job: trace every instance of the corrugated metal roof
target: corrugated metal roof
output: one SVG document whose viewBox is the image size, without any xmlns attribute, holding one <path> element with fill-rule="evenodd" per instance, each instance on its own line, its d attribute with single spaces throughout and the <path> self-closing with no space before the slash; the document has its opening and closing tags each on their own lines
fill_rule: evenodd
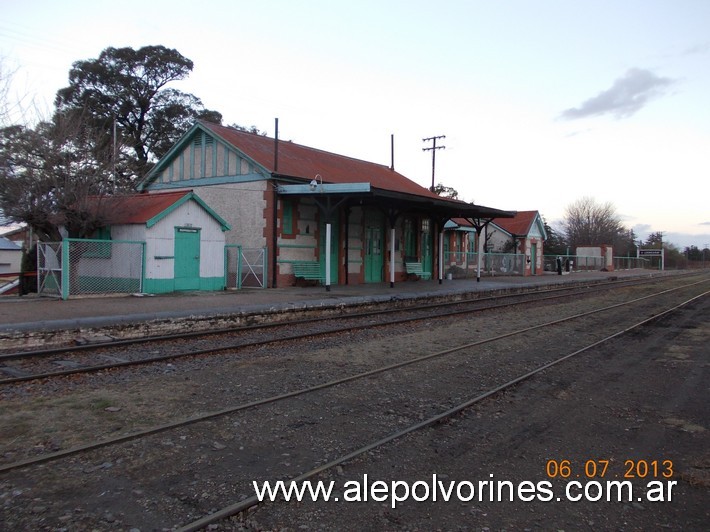
<svg viewBox="0 0 710 532">
<path fill-rule="evenodd" d="M 14 242 L 4 237 L 0 236 L 0 250 L 9 251 L 21 251 L 22 248 Z"/>
<path fill-rule="evenodd" d="M 127 195 L 123 196 L 107 196 L 99 198 L 94 198 L 98 211 L 108 225 L 131 224 L 144 224 L 167 209 L 192 192 L 188 190 L 175 192 Z"/>
<path fill-rule="evenodd" d="M 514 218 L 497 218 L 493 219 L 493 223 L 500 227 L 511 234 L 520 236 L 527 235 L 530 231 L 538 213 L 538 211 L 534 210 L 532 211 L 518 211 Z"/>
<path fill-rule="evenodd" d="M 230 229 L 230 225 L 217 214 L 201 199 L 191 189 L 172 192 L 145 193 L 121 196 L 92 197 L 95 207 L 95 211 L 106 225 L 137 224 L 146 224 L 149 228 L 156 223 L 172 209 L 178 207 L 182 202 L 192 200 L 196 202 L 204 209 L 226 230 Z"/>
<path fill-rule="evenodd" d="M 206 122 L 199 122 L 202 126 L 211 131 L 218 137 L 243 153 L 271 173 L 284 176 L 296 177 L 311 180 L 319 173 L 324 183 L 345 183 L 368 182 L 376 188 L 438 199 L 444 199 L 386 166 L 325 151 L 282 140 L 278 144 L 278 167 L 276 171 L 274 162 L 275 140 L 268 137 Z"/>
</svg>

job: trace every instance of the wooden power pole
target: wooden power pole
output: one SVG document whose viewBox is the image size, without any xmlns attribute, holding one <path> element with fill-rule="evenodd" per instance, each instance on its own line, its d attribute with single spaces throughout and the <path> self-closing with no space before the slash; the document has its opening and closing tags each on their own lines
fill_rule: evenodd
<svg viewBox="0 0 710 532">
<path fill-rule="evenodd" d="M 437 139 L 444 139 L 446 135 L 442 135 L 421 139 L 425 142 L 432 141 L 432 146 L 423 149 L 423 151 L 432 151 L 432 181 L 430 190 L 434 193 L 435 181 L 435 158 L 436 150 L 445 148 L 445 146 L 437 146 Z"/>
</svg>

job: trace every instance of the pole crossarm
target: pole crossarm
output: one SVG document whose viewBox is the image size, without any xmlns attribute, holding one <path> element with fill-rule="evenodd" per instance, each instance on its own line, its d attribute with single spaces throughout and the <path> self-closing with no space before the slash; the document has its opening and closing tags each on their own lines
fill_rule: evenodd
<svg viewBox="0 0 710 532">
<path fill-rule="evenodd" d="M 432 151 L 432 182 L 430 190 L 434 193 L 435 183 L 435 158 L 436 150 L 441 149 L 445 149 L 445 146 L 437 146 L 437 140 L 446 138 L 444 134 L 439 136 L 436 136 L 422 139 L 423 142 L 427 142 L 432 141 L 432 145 L 433 146 L 421 149 L 424 151 Z"/>
</svg>

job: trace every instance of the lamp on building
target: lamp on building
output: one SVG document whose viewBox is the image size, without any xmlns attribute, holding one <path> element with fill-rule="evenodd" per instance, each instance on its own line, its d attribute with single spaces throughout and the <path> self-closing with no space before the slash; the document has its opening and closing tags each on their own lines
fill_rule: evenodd
<svg viewBox="0 0 710 532">
<path fill-rule="evenodd" d="M 322 190 L 323 181 L 322 183 L 322 177 L 320 174 L 316 174 L 316 176 L 311 181 L 309 185 L 310 189 L 313 193 L 320 182 L 321 188 L 321 192 Z"/>
</svg>

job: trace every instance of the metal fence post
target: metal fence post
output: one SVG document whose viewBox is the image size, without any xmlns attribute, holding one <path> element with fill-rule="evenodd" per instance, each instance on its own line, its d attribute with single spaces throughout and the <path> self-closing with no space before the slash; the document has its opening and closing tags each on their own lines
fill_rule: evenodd
<svg viewBox="0 0 710 532">
<path fill-rule="evenodd" d="M 141 263 L 141 274 L 139 287 L 140 293 L 143 293 L 147 271 L 146 243 L 147 242 L 143 241 L 141 247 L 142 258 Z"/>
<path fill-rule="evenodd" d="M 263 249 L 264 249 L 264 256 L 263 275 L 263 279 L 262 288 L 267 288 L 268 284 L 268 263 L 269 265 L 268 258 L 268 247 L 265 246 Z"/>
<path fill-rule="evenodd" d="M 71 266 L 70 264 L 69 243 L 70 245 L 69 239 L 63 239 L 61 242 L 61 262 L 62 260 L 61 269 L 61 297 L 64 301 L 68 299 L 70 292 L 70 270 Z"/>
<path fill-rule="evenodd" d="M 240 289 L 242 288 L 242 246 L 238 244 L 237 249 L 237 268 L 236 272 L 237 276 L 237 288 Z"/>
</svg>

